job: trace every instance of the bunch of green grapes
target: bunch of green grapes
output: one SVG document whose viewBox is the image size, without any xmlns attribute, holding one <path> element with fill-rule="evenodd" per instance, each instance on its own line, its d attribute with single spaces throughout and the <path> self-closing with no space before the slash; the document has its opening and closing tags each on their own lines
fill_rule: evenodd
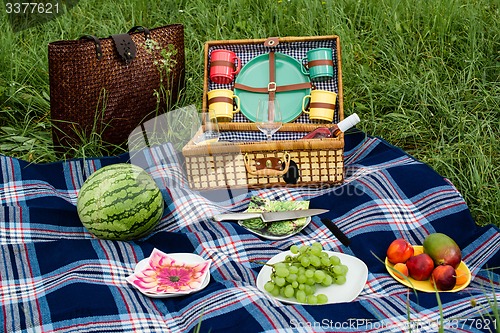
<svg viewBox="0 0 500 333">
<path fill-rule="evenodd" d="M 293 255 L 288 255 L 285 260 L 271 265 L 273 267 L 270 280 L 264 284 L 264 289 L 274 296 L 281 296 L 287 298 L 294 298 L 301 303 L 314 305 L 317 304 L 324 304 L 328 302 L 328 297 L 323 293 L 316 294 L 317 288 L 319 286 L 327 287 L 333 284 L 337 284 L 341 285 L 345 283 L 348 267 L 342 264 L 339 258 L 324 251 L 320 243 L 314 242 L 311 246 L 303 245 L 299 247 L 296 245 L 292 245 L 290 250 Z"/>
</svg>

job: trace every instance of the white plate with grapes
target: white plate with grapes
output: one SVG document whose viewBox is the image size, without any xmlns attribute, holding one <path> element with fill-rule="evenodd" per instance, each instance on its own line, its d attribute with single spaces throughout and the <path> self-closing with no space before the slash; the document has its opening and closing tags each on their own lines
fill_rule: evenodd
<svg viewBox="0 0 500 333">
<path fill-rule="evenodd" d="M 316 305 L 351 302 L 361 293 L 367 281 L 368 269 L 364 262 L 353 256 L 337 252 L 322 250 L 319 243 L 313 246 L 301 246 L 302 250 L 297 252 L 298 246 L 291 247 L 296 254 L 291 251 L 282 252 L 272 257 L 260 271 L 256 280 L 257 288 L 268 295 L 273 297 L 284 303 L 293 304 Z M 319 258 L 321 263 L 313 265 L 311 261 L 315 261 L 314 257 Z M 310 252 L 317 252 L 314 256 Z M 289 262 L 292 257 L 293 263 Z M 319 246 L 319 249 L 312 249 Z M 322 273 L 315 272 L 320 270 Z"/>
</svg>

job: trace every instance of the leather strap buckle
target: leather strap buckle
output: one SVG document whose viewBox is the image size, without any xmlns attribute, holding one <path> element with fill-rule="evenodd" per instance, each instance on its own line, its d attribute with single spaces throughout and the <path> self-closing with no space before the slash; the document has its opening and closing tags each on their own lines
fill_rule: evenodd
<svg viewBox="0 0 500 333">
<path fill-rule="evenodd" d="M 272 81 L 274 82 L 269 82 L 267 90 L 270 92 L 275 92 L 277 88 L 276 82 Z"/>
<path fill-rule="evenodd" d="M 270 37 L 266 39 L 264 43 L 264 46 L 269 47 L 276 47 L 279 43 L 279 38 L 277 37 Z"/>
</svg>

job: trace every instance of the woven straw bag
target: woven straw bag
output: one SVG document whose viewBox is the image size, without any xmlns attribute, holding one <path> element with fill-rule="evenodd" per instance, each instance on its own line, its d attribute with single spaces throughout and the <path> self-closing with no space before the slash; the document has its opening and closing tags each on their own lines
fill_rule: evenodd
<svg viewBox="0 0 500 333">
<path fill-rule="evenodd" d="M 48 46 L 51 116 L 53 123 L 53 140 L 56 148 L 78 145 L 88 139 L 92 133 L 100 134 L 104 145 L 124 145 L 130 133 L 139 125 L 165 111 L 171 104 L 176 102 L 180 91 L 184 86 L 185 55 L 184 50 L 184 30 L 182 24 L 174 24 L 149 30 L 142 27 L 134 27 L 128 33 L 115 35 L 108 38 L 99 39 L 93 36 L 85 36 L 77 40 L 52 41 Z"/>
</svg>

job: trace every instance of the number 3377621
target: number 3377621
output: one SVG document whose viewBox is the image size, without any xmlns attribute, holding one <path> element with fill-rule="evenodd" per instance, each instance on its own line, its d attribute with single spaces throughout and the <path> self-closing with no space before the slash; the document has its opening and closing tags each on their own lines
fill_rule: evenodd
<svg viewBox="0 0 500 333">
<path fill-rule="evenodd" d="M 59 3 L 47 3 L 25 2 L 5 2 L 5 9 L 7 14 L 51 14 L 55 13 L 56 15 L 59 11 Z"/>
</svg>

